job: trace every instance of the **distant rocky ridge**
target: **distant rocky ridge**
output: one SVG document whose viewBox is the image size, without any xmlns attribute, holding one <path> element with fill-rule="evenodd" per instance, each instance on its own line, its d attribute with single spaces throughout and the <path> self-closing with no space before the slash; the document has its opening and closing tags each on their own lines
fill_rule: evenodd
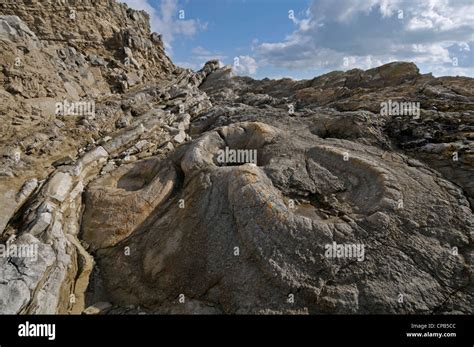
<svg viewBox="0 0 474 347">
<path fill-rule="evenodd" d="M 422 75 L 413 63 L 396 62 L 366 71 L 333 72 L 310 80 L 262 80 L 233 76 L 232 68 L 211 60 L 198 73 L 175 66 L 165 54 L 160 35 L 149 31 L 148 15 L 112 0 L 66 1 L 23 1 L 0 1 L 0 133 L 0 245 L 6 247 L 37 246 L 38 259 L 16 255 L 0 257 L 0 313 L 291 313 L 433 313 L 472 314 L 474 305 L 473 264 L 474 79 Z M 364 259 L 326 257 L 327 245 L 364 245 Z M 256 152 L 258 163 L 218 162 L 218 152 L 227 149 Z M 416 113 L 406 115 L 403 107 L 396 112 L 380 112 L 383 103 L 414 105 Z"/>
</svg>

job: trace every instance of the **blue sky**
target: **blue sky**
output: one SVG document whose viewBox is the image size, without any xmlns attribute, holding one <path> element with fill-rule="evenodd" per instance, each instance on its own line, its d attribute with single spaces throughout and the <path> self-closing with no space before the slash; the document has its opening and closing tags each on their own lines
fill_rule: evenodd
<svg viewBox="0 0 474 347">
<path fill-rule="evenodd" d="M 423 73 L 432 72 L 435 76 L 450 75 L 474 76 L 474 0 L 125 0 L 131 8 L 146 10 L 150 14 L 152 30 L 162 34 L 167 52 L 176 64 L 198 70 L 209 59 L 218 59 L 224 64 L 233 64 L 235 73 L 256 78 L 272 78 L 291 77 L 296 79 L 313 77 L 334 70 L 346 70 L 354 68 L 368 69 L 392 61 L 402 60 L 415 62 Z"/>
</svg>

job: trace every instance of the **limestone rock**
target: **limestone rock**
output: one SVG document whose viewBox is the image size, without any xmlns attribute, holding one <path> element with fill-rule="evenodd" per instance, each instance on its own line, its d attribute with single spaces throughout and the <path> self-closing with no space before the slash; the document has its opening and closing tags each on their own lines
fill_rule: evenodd
<svg viewBox="0 0 474 347">
<path fill-rule="evenodd" d="M 428 172 L 408 166 L 404 160 L 394 162 L 381 157 L 382 152 L 374 147 L 336 139 L 322 139 L 308 132 L 297 135 L 260 123 L 238 123 L 209 132 L 176 152 L 171 159 L 182 168 L 184 182 L 182 190 L 167 204 L 156 211 L 162 217 L 134 227 L 133 233 L 114 247 L 98 250 L 98 259 L 112 300 L 123 305 L 128 304 L 154 306 L 169 305 L 166 299 L 186 287 L 184 296 L 220 305 L 223 313 L 256 313 L 271 310 L 289 312 L 286 303 L 288 293 L 298 293 L 296 302 L 291 309 L 308 309 L 310 313 L 429 312 L 438 308 L 450 294 L 450 289 L 438 285 L 438 275 L 453 286 L 470 281 L 459 274 L 470 266 L 461 258 L 449 255 L 451 247 L 466 248 L 471 228 L 463 223 L 473 215 L 455 202 L 457 198 L 444 188 L 445 181 L 432 182 Z M 217 161 L 218 152 L 228 146 L 242 150 L 256 150 L 259 157 L 258 166 L 246 164 L 228 166 Z M 341 244 L 361 244 L 367 250 L 361 260 L 327 258 L 325 248 L 335 242 Z M 414 224 L 400 225 L 391 219 L 424 220 L 434 233 L 428 236 L 418 232 Z M 292 210 L 286 200 L 296 195 L 309 199 L 309 203 Z M 432 267 L 444 267 L 446 257 L 453 260 L 453 265 L 442 274 L 429 273 Z M 432 207 L 441 196 L 449 202 L 442 211 L 432 214 Z M 451 236 L 435 228 L 446 218 L 451 220 Z M 412 270 L 397 274 L 398 281 L 387 275 L 386 267 Z M 422 283 L 432 292 L 429 297 L 420 295 L 417 287 L 408 283 Z M 411 306 L 399 307 L 396 299 L 399 292 L 405 293 Z M 319 215 L 322 209 L 336 210 L 334 217 L 327 219 Z M 444 246 L 432 240 L 434 235 L 450 245 Z M 109 225 L 117 217 L 101 220 L 103 225 Z M 398 202 L 403 197 L 403 209 L 387 201 Z M 103 216 L 113 216 L 124 214 L 118 210 Z M 344 161 L 344 150 L 351 153 L 349 160 Z M 185 208 L 179 209 L 179 199 L 184 199 Z M 123 248 L 136 250 L 124 256 Z M 145 259 L 140 268 L 134 266 L 140 259 Z M 359 218 L 366 215 L 370 225 Z M 323 198 L 330 195 L 336 196 L 333 200 Z M 358 286 L 362 281 L 368 286 Z"/>
<path fill-rule="evenodd" d="M 174 187 L 176 179 L 176 172 L 171 168 L 159 169 L 156 159 L 150 159 L 131 166 L 123 166 L 119 169 L 105 175 L 90 185 L 86 195 L 86 209 L 82 220 L 83 236 L 84 240 L 94 249 L 114 246 L 133 232 L 136 226 L 140 225 L 149 214 L 153 210 L 164 200 L 168 197 Z M 115 213 L 115 217 L 112 222 L 109 217 Z M 105 204 L 103 198 L 108 199 Z"/>
<path fill-rule="evenodd" d="M 58 172 L 51 179 L 48 183 L 46 190 L 48 196 L 61 202 L 66 198 L 66 196 L 72 187 L 72 180 L 71 176 L 66 173 Z"/>
</svg>

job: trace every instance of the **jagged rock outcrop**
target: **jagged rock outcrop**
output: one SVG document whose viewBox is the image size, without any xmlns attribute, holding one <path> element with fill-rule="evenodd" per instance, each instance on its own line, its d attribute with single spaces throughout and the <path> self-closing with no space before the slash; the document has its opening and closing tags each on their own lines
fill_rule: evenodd
<svg viewBox="0 0 474 347">
<path fill-rule="evenodd" d="M 196 86 L 217 66 L 210 64 L 199 73 L 175 67 L 166 55 L 159 34 L 150 33 L 147 13 L 132 10 L 114 1 L 101 0 L 73 3 L 19 1 L 0 4 L 0 44 L 2 48 L 0 59 L 2 88 L 0 92 L 2 121 L 0 191 L 0 232 L 2 245 L 7 249 L 20 249 L 22 244 L 37 245 L 37 256 L 32 259 L 15 254 L 2 256 L 0 268 L 0 313 L 80 313 L 86 305 L 85 294 L 94 262 L 79 234 L 83 209 L 82 192 L 90 179 L 128 162 L 165 153 L 189 138 L 186 132 L 192 115 L 211 106 L 209 100 Z M 178 112 L 184 106 L 187 112 Z M 72 24 L 66 28 L 64 22 Z"/>
<path fill-rule="evenodd" d="M 0 259 L 0 313 L 270 313 L 434 313 L 471 314 L 474 306 L 473 261 L 473 155 L 474 83 L 472 78 L 423 76 L 413 63 L 398 62 L 365 71 L 334 72 L 308 80 L 262 80 L 233 76 L 232 68 L 211 60 L 198 73 L 174 66 L 165 53 L 159 34 L 149 32 L 148 15 L 111 0 L 67 1 L 24 1 L 0 3 L 0 134 L 0 245 L 4 251 Z M 327 251 L 338 245 L 346 245 L 351 254 Z"/>
</svg>

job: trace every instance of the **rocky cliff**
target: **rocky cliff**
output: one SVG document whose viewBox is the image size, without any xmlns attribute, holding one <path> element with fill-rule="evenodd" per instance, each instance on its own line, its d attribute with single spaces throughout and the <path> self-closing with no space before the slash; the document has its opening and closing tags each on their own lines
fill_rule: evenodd
<svg viewBox="0 0 474 347">
<path fill-rule="evenodd" d="M 397 62 L 366 71 L 333 72 L 310 80 L 262 80 L 233 76 L 232 68 L 211 60 L 198 73 L 175 66 L 165 54 L 160 34 L 150 32 L 147 14 L 111 0 L 25 1 L 0 1 L 0 135 L 0 313 L 449 313 L 472 314 L 474 305 L 473 188 L 474 79 L 423 75 L 413 63 Z"/>
</svg>

